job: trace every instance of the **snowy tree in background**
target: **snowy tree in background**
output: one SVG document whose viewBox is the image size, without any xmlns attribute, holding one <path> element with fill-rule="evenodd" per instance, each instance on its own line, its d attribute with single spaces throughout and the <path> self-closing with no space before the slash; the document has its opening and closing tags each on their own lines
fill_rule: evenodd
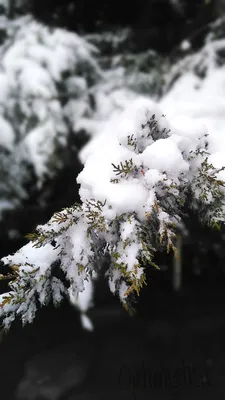
<svg viewBox="0 0 225 400">
<path fill-rule="evenodd" d="M 49 177 L 54 177 L 62 166 L 64 151 L 68 144 L 70 137 L 76 133 L 78 119 L 92 115 L 92 110 L 88 93 L 89 88 L 98 81 L 101 73 L 94 59 L 96 49 L 77 35 L 60 29 L 51 29 L 36 22 L 29 16 L 10 21 L 3 17 L 5 23 L 1 25 L 6 37 L 0 49 L 1 58 L 0 67 L 0 85 L 1 89 L 0 102 L 0 211 L 6 208 L 11 208 L 18 205 L 25 199 L 29 198 L 30 192 L 40 189 Z"/>
<path fill-rule="evenodd" d="M 176 238 L 185 227 L 183 218 L 185 214 L 191 215 L 192 210 L 197 211 L 200 221 L 217 228 L 224 224 L 224 202 L 225 186 L 224 166 L 218 168 L 213 165 L 213 155 L 209 155 L 208 148 L 213 139 L 208 136 L 204 126 L 189 126 L 189 130 L 178 130 L 169 123 L 158 106 L 150 100 L 144 98 L 133 102 L 132 106 L 124 114 L 115 131 L 105 139 L 99 138 L 98 145 L 86 158 L 85 167 L 76 180 L 81 184 L 80 195 L 82 202 L 55 214 L 47 224 L 37 227 L 36 232 L 29 235 L 30 242 L 13 255 L 3 258 L 3 263 L 11 269 L 10 292 L 1 296 L 1 314 L 6 329 L 18 315 L 23 323 L 31 322 L 34 318 L 38 307 L 46 305 L 51 301 L 56 305 L 66 296 L 74 300 L 84 316 L 91 303 L 91 281 L 102 268 L 106 276 L 111 292 L 118 295 L 124 307 L 131 310 L 133 297 L 138 294 L 145 283 L 145 270 L 151 266 L 157 267 L 154 262 L 154 253 L 163 249 L 176 252 Z M 65 280 L 55 274 L 55 266 L 63 271 Z M 79 301 L 81 293 L 85 301 Z"/>
<path fill-rule="evenodd" d="M 161 95 L 164 84 L 164 76 L 169 67 L 167 61 L 155 51 L 150 48 L 150 49 L 137 53 L 133 48 L 133 41 L 135 41 L 131 29 L 125 28 L 127 29 L 121 29 L 115 32 L 109 32 L 90 34 L 84 36 L 87 41 L 91 43 L 99 49 L 98 61 L 100 66 L 105 73 L 108 74 L 108 80 L 111 84 L 114 78 L 116 88 L 117 87 L 124 86 L 134 92 L 149 95 L 150 93 L 155 100 Z"/>
<path fill-rule="evenodd" d="M 210 33 L 208 33 L 205 39 L 204 44 L 200 50 L 194 53 L 192 52 L 191 43 L 185 42 L 180 45 L 191 53 L 186 56 L 181 57 L 172 67 L 169 71 L 166 81 L 167 81 L 164 89 L 164 93 L 169 92 L 172 86 L 182 80 L 189 79 L 190 90 L 200 92 L 200 90 L 204 85 L 204 81 L 207 80 L 212 79 L 212 73 L 215 73 L 217 69 L 224 66 L 225 62 L 224 54 L 225 42 L 224 35 L 225 37 L 225 18 L 221 18 L 210 24 Z M 181 95 L 182 97 L 182 90 Z"/>
</svg>

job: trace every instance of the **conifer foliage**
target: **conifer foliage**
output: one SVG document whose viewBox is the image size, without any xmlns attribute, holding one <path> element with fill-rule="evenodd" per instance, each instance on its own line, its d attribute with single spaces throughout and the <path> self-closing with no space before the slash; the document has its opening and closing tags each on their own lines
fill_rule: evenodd
<svg viewBox="0 0 225 400">
<path fill-rule="evenodd" d="M 10 292 L 1 296 L 1 315 L 5 328 L 9 327 L 14 319 L 19 316 L 23 323 L 30 322 L 34 319 L 37 308 L 46 305 L 51 301 L 56 305 L 60 303 L 64 296 L 77 300 L 78 307 L 84 314 L 91 303 L 91 289 L 86 302 L 79 302 L 80 296 L 90 287 L 92 279 L 103 269 L 111 291 L 118 296 L 126 309 L 132 309 L 132 301 L 139 293 L 146 281 L 145 271 L 150 266 L 158 268 L 154 261 L 154 252 L 164 250 L 176 252 L 176 237 L 184 228 L 184 216 L 197 209 L 200 221 L 218 229 L 224 222 L 224 189 L 225 183 L 222 178 L 224 168 L 215 168 L 211 162 L 208 150 L 209 139 L 205 129 L 195 135 L 185 136 L 183 132 L 175 131 L 166 118 L 154 103 L 150 102 L 146 111 L 146 103 L 141 104 L 138 100 L 132 109 L 135 114 L 135 126 L 129 131 L 120 125 L 116 133 L 107 138 L 104 146 L 98 149 L 87 158 L 83 171 L 79 174 L 77 181 L 81 184 L 80 191 L 81 202 L 54 214 L 48 223 L 37 227 L 36 231 L 28 236 L 30 242 L 13 255 L 4 258 L 3 261 L 11 270 Z M 54 274 L 56 263 L 63 272 L 64 280 Z"/>
</svg>

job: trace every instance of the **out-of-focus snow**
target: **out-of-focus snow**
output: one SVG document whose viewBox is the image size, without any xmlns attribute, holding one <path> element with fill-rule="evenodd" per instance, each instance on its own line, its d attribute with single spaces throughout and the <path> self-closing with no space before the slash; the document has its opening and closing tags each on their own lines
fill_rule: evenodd
<svg viewBox="0 0 225 400">
<path fill-rule="evenodd" d="M 78 308 L 81 313 L 81 323 L 84 329 L 91 331 L 93 330 L 93 326 L 92 322 L 88 316 L 86 314 L 87 310 L 88 311 L 92 304 L 93 300 L 93 283 L 91 279 L 84 281 L 84 289 L 83 291 L 79 293 L 77 297 L 74 297 L 71 293 L 70 296 L 70 300 L 73 305 L 77 308 Z"/>
<path fill-rule="evenodd" d="M 209 151 L 214 152 L 221 149 L 225 149 L 225 136 L 224 132 L 225 124 L 225 101 L 223 91 L 225 88 L 225 69 L 223 68 L 220 70 L 213 70 L 204 80 L 200 81 L 196 84 L 197 79 L 194 74 L 188 73 L 179 79 L 165 97 L 161 100 L 160 104 L 168 118 L 175 121 L 175 125 L 179 119 L 179 126 L 183 126 L 182 130 L 187 130 L 188 128 L 187 122 L 189 118 L 188 124 L 199 126 L 200 123 L 206 127 L 209 135 Z M 189 132 L 193 132 L 192 128 Z"/>
<path fill-rule="evenodd" d="M 171 71 L 168 75 L 168 82 L 174 82 L 169 88 L 168 92 L 164 95 L 159 103 L 170 121 L 186 132 L 190 131 L 190 135 L 193 135 L 196 130 L 207 129 L 209 136 L 209 152 L 212 153 L 225 150 L 225 100 L 224 96 L 225 90 L 225 65 L 221 57 L 225 48 L 225 39 L 211 40 L 210 34 L 203 48 L 195 54 L 189 55 L 172 67 Z M 200 128 L 201 125 L 206 128 Z M 196 128 L 193 127 L 196 123 Z"/>
<path fill-rule="evenodd" d="M 181 50 L 185 52 L 185 51 L 190 50 L 191 46 L 191 43 L 187 40 L 183 40 L 181 43 L 180 48 Z"/>
<path fill-rule="evenodd" d="M 95 58 L 97 51 L 95 47 L 79 36 L 62 29 L 52 29 L 37 22 L 30 16 L 25 16 L 12 21 L 6 20 L 5 32 L 7 37 L 0 48 L 0 148 L 4 148 L 11 152 L 18 152 L 18 144 L 26 150 L 22 152 L 27 156 L 23 160 L 33 166 L 39 186 L 44 182 L 42 180 L 61 164 L 56 159 L 58 149 L 66 145 L 72 127 L 76 132 L 76 124 L 80 118 L 90 112 L 88 94 L 91 79 L 94 84 L 102 74 Z M 69 100 L 72 94 L 73 99 Z"/>
<path fill-rule="evenodd" d="M 1 116 L 0 117 L 0 148 L 1 146 L 3 147 L 10 151 L 10 150 L 14 149 L 13 148 L 15 137 L 13 129 L 9 122 Z"/>
<path fill-rule="evenodd" d="M 13 204 L 9 201 L 2 199 L 0 199 L 0 216 L 1 218 L 1 213 L 6 210 L 12 209 L 13 208 Z"/>
</svg>

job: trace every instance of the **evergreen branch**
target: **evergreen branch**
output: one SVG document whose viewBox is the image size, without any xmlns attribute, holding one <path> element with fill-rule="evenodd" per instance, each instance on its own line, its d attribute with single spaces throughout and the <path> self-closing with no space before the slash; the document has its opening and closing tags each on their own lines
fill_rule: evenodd
<svg viewBox="0 0 225 400">
<path fill-rule="evenodd" d="M 126 160 L 124 163 L 122 162 L 116 166 L 116 165 L 112 163 L 113 169 L 114 167 L 113 172 L 117 173 L 116 174 L 116 175 L 120 175 L 124 174 L 125 176 L 135 171 L 137 167 L 133 164 L 133 160 L 131 158 L 130 160 Z"/>
</svg>

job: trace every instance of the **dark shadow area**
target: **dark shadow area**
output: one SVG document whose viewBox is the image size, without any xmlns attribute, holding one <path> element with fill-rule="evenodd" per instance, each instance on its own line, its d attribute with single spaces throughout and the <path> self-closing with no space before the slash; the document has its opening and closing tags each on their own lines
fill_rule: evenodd
<svg viewBox="0 0 225 400">
<path fill-rule="evenodd" d="M 185 399 L 197 399 L 202 398 L 211 399 L 215 396 L 222 398 L 225 392 L 224 376 L 225 372 L 225 349 L 224 284 L 214 283 L 192 285 L 191 291 L 183 291 L 178 294 L 149 287 L 148 300 L 144 311 L 130 318 L 118 305 L 102 305 L 95 308 L 89 313 L 95 325 L 95 331 L 91 333 L 84 332 L 80 327 L 79 319 L 74 310 L 66 304 L 56 311 L 51 307 L 41 310 L 38 317 L 34 323 L 24 328 L 15 325 L 2 342 L 0 347 L 1 351 L 1 399 L 14 399 L 13 395 L 20 382 L 29 381 L 32 397 L 22 397 L 29 399 L 103 399 L 107 398 L 112 399 L 169 399 L 175 397 Z M 69 390 L 65 389 L 60 398 L 56 395 L 39 397 L 36 393 L 41 390 L 42 383 L 37 387 L 24 369 L 29 364 L 38 382 L 44 369 L 50 377 L 47 385 L 57 387 L 57 383 L 51 384 L 58 375 L 61 380 L 61 389 L 68 382 Z M 83 375 L 79 382 L 80 371 L 77 362 L 81 358 L 84 365 Z M 73 358 L 71 354 L 73 347 L 75 352 Z M 79 349 L 79 358 L 75 349 Z M 71 367 L 74 375 L 69 373 Z"/>
<path fill-rule="evenodd" d="M 133 33 L 132 47 L 137 51 L 141 51 L 152 48 L 162 53 L 168 53 L 185 37 L 195 32 L 194 47 L 199 47 L 202 43 L 206 30 L 201 31 L 208 23 L 216 18 L 221 11 L 219 9 L 221 1 L 213 0 L 207 2 L 204 0 L 185 0 L 181 1 L 159 0 L 142 0 L 138 2 L 133 1 L 129 2 L 116 0 L 112 1 L 107 1 L 99 0 L 94 2 L 91 0 L 59 0 L 55 1 L 51 0 L 33 0 L 23 6 L 23 11 L 31 12 L 36 18 L 50 26 L 59 26 L 79 33 L 96 32 L 102 33 L 106 30 L 128 27 L 132 29 Z M 21 13 L 20 6 L 18 9 L 14 9 L 14 13 Z"/>
</svg>

